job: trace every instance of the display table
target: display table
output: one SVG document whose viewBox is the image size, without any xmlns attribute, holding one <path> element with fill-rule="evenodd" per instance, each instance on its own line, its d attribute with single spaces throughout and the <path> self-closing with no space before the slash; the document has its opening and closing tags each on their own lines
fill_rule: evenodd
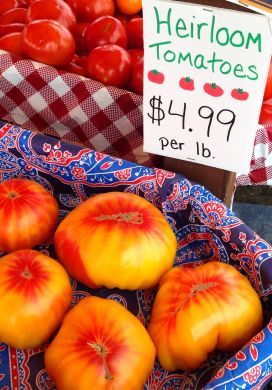
<svg viewBox="0 0 272 390">
<path fill-rule="evenodd" d="M 261 298 L 264 307 L 265 323 L 262 331 L 258 334 L 241 350 L 234 354 L 212 353 L 204 365 L 198 370 L 190 373 L 181 371 L 170 373 L 163 370 L 157 361 L 153 371 L 143 390 L 249 389 L 262 389 L 272 377 L 272 247 L 235 216 L 233 212 L 203 186 L 190 181 L 182 175 L 133 163 L 41 134 L 25 130 L 19 126 L 0 122 L 0 181 L 15 177 L 23 177 L 39 182 L 55 196 L 60 205 L 60 219 L 80 203 L 92 195 L 102 192 L 115 191 L 124 191 L 137 194 L 145 198 L 161 209 L 176 235 L 178 244 L 175 266 L 186 264 L 197 266 L 203 262 L 218 260 L 232 264 L 247 276 Z M 4 344 L 0 344 L 0 390 L 38 389 L 42 390 L 55 389 L 54 383 L 48 377 L 44 366 L 43 357 L 46 344 L 34 350 L 15 350 Z M 156 289 L 145 291 L 128 291 L 101 289 L 92 290 L 72 279 L 74 305 L 82 298 L 90 294 L 116 300 L 124 305 L 140 319 L 146 327 L 149 320 Z M 54 246 L 52 242 L 36 248 L 54 257 Z"/>
</svg>

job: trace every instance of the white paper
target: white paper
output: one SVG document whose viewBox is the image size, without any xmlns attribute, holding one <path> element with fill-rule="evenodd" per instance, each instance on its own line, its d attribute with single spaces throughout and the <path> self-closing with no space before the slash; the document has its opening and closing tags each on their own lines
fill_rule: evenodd
<svg viewBox="0 0 272 390">
<path fill-rule="evenodd" d="M 144 104 L 143 108 L 144 126 L 144 151 L 198 163 L 236 172 L 247 172 L 249 168 L 270 60 L 272 43 L 269 19 L 263 15 L 249 13 L 173 1 L 158 0 L 154 1 L 143 0 L 145 58 L 144 65 Z M 188 77 L 193 80 L 193 85 L 185 80 Z"/>
</svg>

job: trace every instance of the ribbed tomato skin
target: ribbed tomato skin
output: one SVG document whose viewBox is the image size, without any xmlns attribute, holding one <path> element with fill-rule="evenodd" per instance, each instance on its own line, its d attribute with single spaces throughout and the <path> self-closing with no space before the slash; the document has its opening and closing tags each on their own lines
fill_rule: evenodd
<svg viewBox="0 0 272 390">
<path fill-rule="evenodd" d="M 158 292 L 155 299 L 148 331 L 155 345 L 160 363 L 167 370 L 172 371 L 177 369 L 192 370 L 199 368 L 207 358 L 209 353 L 216 349 L 234 352 L 238 350 L 256 334 L 262 328 L 263 314 L 260 299 L 246 277 L 229 264 L 213 261 L 195 268 L 183 267 L 176 267 L 172 269 L 162 278 Z"/>
<path fill-rule="evenodd" d="M 58 204 L 55 198 L 41 185 L 35 181 L 24 179 L 16 178 L 10 179 L 0 183 L 0 250 L 9 252 L 20 249 L 32 248 L 37 245 L 45 243 L 55 231 L 59 210 Z"/>
<path fill-rule="evenodd" d="M 59 259 L 73 277 L 91 287 L 100 286 L 133 290 L 153 287 L 157 284 L 164 273 L 172 267 L 176 253 L 177 245 L 176 237 L 164 216 L 156 207 L 142 197 L 129 193 L 115 192 L 103 193 L 90 198 L 75 209 L 61 222 L 56 231 L 54 238 L 56 251 Z"/>
<path fill-rule="evenodd" d="M 139 320 L 121 304 L 115 301 L 94 296 L 84 298 L 69 311 L 64 319 L 57 335 L 45 352 L 45 366 L 49 375 L 55 382 L 58 390 L 72 390 L 76 384 L 76 390 L 98 389 L 103 390 L 111 389 L 122 390 L 142 389 L 153 369 L 156 352 L 153 344 L 145 328 Z"/>
<path fill-rule="evenodd" d="M 22 249 L 3 256 L 0 260 L 0 273 L 1 277 L 0 290 L 0 341 L 18 349 L 35 348 L 48 341 L 50 337 L 59 325 L 63 317 L 68 309 L 72 299 L 72 290 L 70 280 L 66 271 L 57 261 L 38 251 L 30 249 Z"/>
</svg>

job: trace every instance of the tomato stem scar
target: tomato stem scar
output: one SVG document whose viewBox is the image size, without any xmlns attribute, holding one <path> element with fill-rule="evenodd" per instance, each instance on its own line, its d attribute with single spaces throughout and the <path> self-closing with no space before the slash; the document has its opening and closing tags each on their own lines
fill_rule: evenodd
<svg viewBox="0 0 272 390">
<path fill-rule="evenodd" d="M 143 217 L 141 213 L 137 212 L 131 212 L 129 213 L 121 213 L 109 215 L 100 215 L 95 218 L 96 220 L 100 221 L 109 220 L 113 220 L 122 222 L 126 222 L 134 224 L 142 224 L 143 222 Z"/>
<path fill-rule="evenodd" d="M 192 287 L 189 294 L 188 295 L 181 303 L 177 308 L 175 312 L 175 314 L 179 312 L 188 301 L 199 292 L 206 290 L 217 285 L 217 283 L 212 281 L 206 283 L 195 285 L 197 286 Z"/>
<path fill-rule="evenodd" d="M 99 343 L 91 343 L 87 342 L 87 346 L 88 345 L 96 351 L 101 358 L 105 372 L 105 379 L 110 380 L 110 381 L 113 380 L 113 376 L 110 371 L 108 365 L 106 361 L 107 351 L 106 347 Z"/>
<path fill-rule="evenodd" d="M 16 192 L 14 191 L 12 191 L 8 193 L 7 196 L 8 198 L 13 199 L 11 198 L 16 198 L 18 196 Z"/>
<path fill-rule="evenodd" d="M 21 274 L 23 278 L 24 277 L 26 279 L 30 279 L 32 278 L 32 274 L 28 268 L 26 267 Z"/>
</svg>

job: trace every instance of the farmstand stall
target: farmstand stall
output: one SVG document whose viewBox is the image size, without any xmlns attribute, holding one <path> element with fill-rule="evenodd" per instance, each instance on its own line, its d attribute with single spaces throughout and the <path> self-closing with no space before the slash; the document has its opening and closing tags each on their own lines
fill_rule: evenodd
<svg viewBox="0 0 272 390">
<path fill-rule="evenodd" d="M 0 65 L 1 69 L 0 84 L 0 118 L 7 122 L 20 125 L 33 131 L 44 133 L 65 141 L 91 148 L 98 151 L 150 167 L 159 167 L 182 173 L 191 179 L 204 185 L 228 205 L 231 203 L 235 185 L 243 185 L 256 184 L 269 185 L 272 181 L 272 163 L 271 159 L 272 141 L 272 127 L 264 127 L 257 130 L 251 163 L 247 174 L 239 175 L 219 169 L 151 154 L 143 152 L 143 137 L 142 96 L 118 88 L 105 86 L 101 83 L 59 70 L 50 66 L 20 58 L 4 51 L 0 51 Z"/>
<path fill-rule="evenodd" d="M 177 238 L 178 248 L 175 265 L 188 264 L 197 267 L 200 263 L 219 259 L 223 262 L 232 264 L 247 276 L 261 298 L 264 310 L 264 327 L 245 347 L 233 355 L 218 352 L 212 353 L 204 365 L 198 371 L 188 372 L 177 371 L 171 373 L 163 370 L 157 361 L 144 389 L 148 390 L 229 389 L 235 388 L 252 389 L 264 389 L 272 376 L 271 354 L 272 334 L 272 300 L 272 247 L 235 216 L 233 212 L 203 186 L 189 180 L 181 174 L 177 174 L 157 168 L 151 168 L 108 155 L 39 133 L 30 131 L 16 125 L 0 122 L 0 181 L 15 177 L 22 177 L 37 181 L 53 194 L 60 206 L 60 219 L 80 203 L 92 195 L 111 190 L 129 192 L 140 195 L 161 209 L 171 226 Z M 46 344 L 34 350 L 16 350 L 0 343 L 0 389 L 30 389 L 55 389 L 54 383 L 48 377 L 44 367 L 43 358 Z M 73 290 L 73 306 L 84 296 L 93 295 L 116 300 L 124 305 L 140 319 L 144 325 L 148 323 L 156 289 L 144 291 L 123 291 L 116 289 L 91 289 L 71 279 Z M 54 243 L 50 242 L 36 248 L 54 257 Z"/>
</svg>

